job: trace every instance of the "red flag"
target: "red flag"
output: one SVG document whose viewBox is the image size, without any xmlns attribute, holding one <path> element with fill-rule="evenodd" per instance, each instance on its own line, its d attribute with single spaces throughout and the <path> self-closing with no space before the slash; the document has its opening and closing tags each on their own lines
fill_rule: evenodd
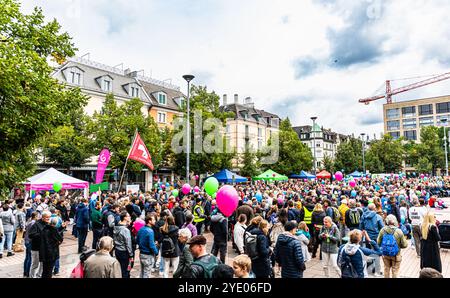
<svg viewBox="0 0 450 298">
<path fill-rule="evenodd" d="M 152 170 L 154 169 L 150 154 L 148 150 L 140 136 L 139 133 L 136 133 L 136 136 L 133 142 L 131 150 L 130 150 L 128 158 L 139 162 L 147 166 Z"/>
</svg>

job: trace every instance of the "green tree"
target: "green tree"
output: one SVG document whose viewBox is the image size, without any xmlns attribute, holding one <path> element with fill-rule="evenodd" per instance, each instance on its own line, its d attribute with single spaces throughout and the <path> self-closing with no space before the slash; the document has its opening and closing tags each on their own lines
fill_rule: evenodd
<svg viewBox="0 0 450 298">
<path fill-rule="evenodd" d="M 241 161 L 240 159 L 241 166 L 240 170 L 240 174 L 245 177 L 253 177 L 257 175 L 258 174 L 257 159 L 257 154 L 253 152 L 253 148 L 250 146 L 246 146 L 244 153 L 240 155 Z"/>
<path fill-rule="evenodd" d="M 82 108 L 71 112 L 69 121 L 64 125 L 58 127 L 46 136 L 43 141 L 42 153 L 45 159 L 51 162 L 53 162 L 67 169 L 68 169 L 72 166 L 79 166 L 85 163 L 90 157 L 94 155 L 93 147 L 93 143 L 89 137 L 88 132 L 86 128 L 90 126 L 90 117 L 84 114 L 83 109 Z"/>
<path fill-rule="evenodd" d="M 325 154 L 323 160 L 323 168 L 326 170 L 331 173 L 335 172 L 334 162 L 332 158 L 332 157 L 327 154 Z"/>
<path fill-rule="evenodd" d="M 386 135 L 380 140 L 372 141 L 366 157 L 368 168 L 372 173 L 390 172 L 397 172 L 402 169 L 402 164 L 404 156 L 404 148 L 400 140 L 393 140 L 392 136 Z"/>
<path fill-rule="evenodd" d="M 431 173 L 433 169 L 433 165 L 432 164 L 428 159 L 427 157 L 420 157 L 417 164 L 415 165 L 416 171 L 418 171 L 420 173 Z"/>
<path fill-rule="evenodd" d="M 0 66 L 1 71 L 0 80 L 0 139 L 3 143 L 0 147 L 0 192 L 6 194 L 9 188 L 25 180 L 27 176 L 34 172 L 34 158 L 33 153 L 42 137 L 60 125 L 64 124 L 70 111 L 78 109 L 86 103 L 86 98 L 82 96 L 79 89 L 68 89 L 51 76 L 53 69 L 48 63 L 48 58 L 52 57 L 56 61 L 60 63 L 66 58 L 74 55 L 76 50 L 69 34 L 60 32 L 61 27 L 57 21 L 45 22 L 42 10 L 37 8 L 29 15 L 21 14 L 19 0 L 0 0 Z"/>
<path fill-rule="evenodd" d="M 444 150 L 441 139 L 439 137 L 439 128 L 432 126 L 422 127 L 420 137 L 421 143 L 417 145 L 417 153 L 420 158 L 425 158 L 431 163 L 432 167 L 432 174 L 436 173 L 436 168 L 445 168 L 445 155 Z M 422 161 L 423 165 L 425 163 L 423 159 Z"/>
<path fill-rule="evenodd" d="M 347 174 L 351 173 L 356 170 L 362 171 L 362 141 L 355 138 L 351 138 L 347 141 L 343 142 L 338 146 L 335 158 L 335 169 L 340 171 L 343 170 Z"/>
<path fill-rule="evenodd" d="M 209 92 L 206 87 L 192 85 L 191 89 L 190 108 L 190 123 L 191 127 L 190 134 L 191 134 L 190 171 L 194 173 L 200 173 L 215 172 L 225 168 L 231 168 L 233 159 L 236 158 L 236 153 L 228 148 L 229 144 L 224 136 L 222 139 L 223 146 L 221 152 L 216 152 L 208 153 L 202 148 L 201 152 L 194 152 L 194 139 L 201 137 L 203 141 L 207 135 L 216 128 L 215 126 L 208 130 L 203 128 L 200 135 L 195 135 L 194 122 L 194 113 L 200 114 L 202 121 L 202 127 L 207 119 L 218 119 L 220 123 L 218 129 L 223 131 L 223 126 L 227 118 L 233 118 L 235 113 L 226 112 L 224 113 L 219 110 L 220 102 L 220 97 L 214 92 Z M 175 169 L 178 174 L 184 177 L 186 173 L 186 152 L 175 153 Z M 175 128 L 174 135 L 181 134 L 181 128 Z M 183 112 L 186 113 L 186 107 Z M 212 142 L 214 146 L 216 142 Z"/>
<path fill-rule="evenodd" d="M 92 121 L 89 128 L 90 134 L 93 136 L 94 152 L 99 152 L 104 147 L 108 147 L 111 153 L 110 166 L 114 169 L 118 168 L 121 172 L 126 161 L 136 129 L 137 129 L 151 156 L 154 167 L 157 168 L 161 161 L 162 142 L 159 129 L 156 123 L 152 117 L 143 115 L 141 111 L 143 104 L 140 99 L 136 98 L 130 100 L 119 106 L 115 100 L 113 95 L 109 94 L 106 98 L 105 102 L 100 113 L 94 113 Z M 141 172 L 144 166 L 140 163 L 130 160 L 127 162 L 127 170 L 137 173 Z"/>
<path fill-rule="evenodd" d="M 262 165 L 264 170 L 269 168 L 281 174 L 288 175 L 299 172 L 302 170 L 308 170 L 312 168 L 313 164 L 313 157 L 310 150 L 306 145 L 302 143 L 297 134 L 293 129 L 288 117 L 287 119 L 282 120 L 280 124 L 278 136 L 279 142 L 279 157 L 277 162 L 272 165 Z"/>
</svg>

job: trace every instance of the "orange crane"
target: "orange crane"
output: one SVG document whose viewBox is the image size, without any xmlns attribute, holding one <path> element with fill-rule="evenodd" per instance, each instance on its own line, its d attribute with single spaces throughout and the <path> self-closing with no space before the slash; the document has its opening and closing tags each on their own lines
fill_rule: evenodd
<svg viewBox="0 0 450 298">
<path fill-rule="evenodd" d="M 434 75 L 434 76 L 425 80 L 421 81 L 401 87 L 392 90 L 391 85 L 391 80 L 386 80 L 386 93 L 363 99 L 360 99 L 359 102 L 367 105 L 374 101 L 385 98 L 388 105 L 392 103 L 392 96 L 401 93 L 411 90 L 439 82 L 445 80 L 450 79 L 450 72 L 442 74 L 438 75 Z"/>
</svg>

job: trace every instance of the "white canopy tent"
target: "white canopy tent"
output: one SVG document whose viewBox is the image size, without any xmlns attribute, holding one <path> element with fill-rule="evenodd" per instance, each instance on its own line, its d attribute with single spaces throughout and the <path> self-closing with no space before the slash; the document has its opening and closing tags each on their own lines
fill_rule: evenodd
<svg viewBox="0 0 450 298">
<path fill-rule="evenodd" d="M 32 190 L 52 190 L 54 183 L 58 182 L 62 184 L 62 189 L 84 189 L 84 197 L 88 198 L 89 183 L 85 181 L 75 178 L 58 171 L 53 168 L 51 168 L 43 172 L 35 175 L 27 179 L 28 180 L 24 183 L 26 191 L 30 191 L 30 197 Z"/>
</svg>

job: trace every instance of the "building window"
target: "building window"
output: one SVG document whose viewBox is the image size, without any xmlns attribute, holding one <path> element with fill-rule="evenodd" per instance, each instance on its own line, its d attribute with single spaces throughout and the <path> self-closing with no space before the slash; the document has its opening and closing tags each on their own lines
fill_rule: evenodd
<svg viewBox="0 0 450 298">
<path fill-rule="evenodd" d="M 226 125 L 226 134 L 229 134 L 230 132 L 230 125 Z"/>
<path fill-rule="evenodd" d="M 394 140 L 396 140 L 400 138 L 400 132 L 396 131 L 398 132 L 390 132 L 390 134 Z"/>
<path fill-rule="evenodd" d="M 166 123 L 166 113 L 162 112 L 158 112 L 158 122 L 161 123 Z"/>
<path fill-rule="evenodd" d="M 413 117 L 417 116 L 416 115 L 416 107 L 414 106 L 410 107 L 403 107 L 402 110 L 402 114 L 404 118 Z"/>
<path fill-rule="evenodd" d="M 159 104 L 165 105 L 167 104 L 166 99 L 166 94 L 162 93 L 159 93 L 158 96 L 158 100 Z"/>
<path fill-rule="evenodd" d="M 410 131 L 404 131 L 404 138 L 407 140 L 415 140 L 413 141 L 417 140 L 417 134 L 416 130 L 412 130 Z"/>
<path fill-rule="evenodd" d="M 69 83 L 71 83 L 77 85 L 81 85 L 82 77 L 82 75 L 80 71 L 76 69 L 72 69 L 69 73 Z"/>
<path fill-rule="evenodd" d="M 107 92 L 111 92 L 112 90 L 112 81 L 104 79 L 103 78 L 102 85 L 102 90 Z"/>
<path fill-rule="evenodd" d="M 316 143 L 316 147 L 321 147 L 320 143 Z"/>
<path fill-rule="evenodd" d="M 263 145 L 262 146 L 263 142 L 262 139 L 258 139 L 258 150 L 260 150 L 261 149 Z"/>
<path fill-rule="evenodd" d="M 139 97 L 139 88 L 137 87 L 131 86 L 130 89 L 130 96 L 134 98 L 137 97 Z"/>
<path fill-rule="evenodd" d="M 394 109 L 388 109 L 387 112 L 387 119 L 396 119 L 400 117 L 400 113 L 398 108 Z"/>
<path fill-rule="evenodd" d="M 403 128 L 406 129 L 416 128 L 417 127 L 416 123 L 416 119 L 407 119 L 403 120 Z"/>
<path fill-rule="evenodd" d="M 261 138 L 262 136 L 262 132 L 263 132 L 262 128 L 258 128 L 258 137 Z"/>
<path fill-rule="evenodd" d="M 387 121 L 387 129 L 388 131 L 399 130 L 400 128 L 400 121 L 398 120 L 394 121 Z"/>
<path fill-rule="evenodd" d="M 425 115 L 432 115 L 433 113 L 433 106 L 432 104 L 429 104 L 425 105 L 420 105 L 419 108 L 419 114 L 420 116 Z"/>
<path fill-rule="evenodd" d="M 245 138 L 249 138 L 249 126 L 247 125 L 245 125 Z"/>
<path fill-rule="evenodd" d="M 434 124 L 434 120 L 433 117 L 424 117 L 419 119 L 419 123 L 420 127 L 431 126 L 435 125 Z"/>
<path fill-rule="evenodd" d="M 450 102 L 446 102 L 444 103 L 437 103 L 436 106 L 436 112 L 437 114 L 450 113 Z"/>
</svg>

